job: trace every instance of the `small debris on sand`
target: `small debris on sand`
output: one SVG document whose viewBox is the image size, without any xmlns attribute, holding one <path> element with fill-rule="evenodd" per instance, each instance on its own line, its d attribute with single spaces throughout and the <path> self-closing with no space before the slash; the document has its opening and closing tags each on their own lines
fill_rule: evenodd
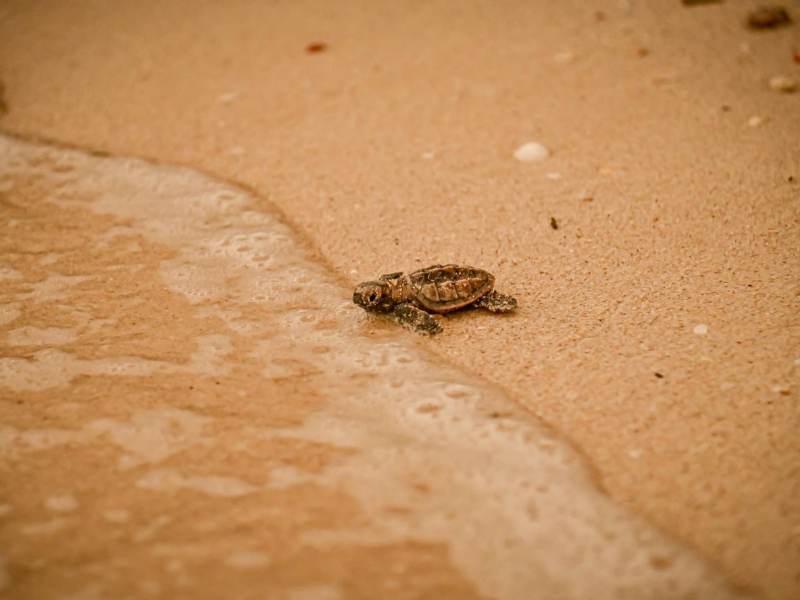
<svg viewBox="0 0 800 600">
<path fill-rule="evenodd" d="M 550 222 L 551 229 L 558 230 L 559 226 L 557 221 L 555 217 L 551 217 Z"/>
<path fill-rule="evenodd" d="M 316 42 L 306 45 L 305 51 L 310 54 L 320 53 L 326 51 L 328 48 L 327 44 L 320 42 Z"/>
<path fill-rule="evenodd" d="M 761 126 L 765 120 L 761 117 L 756 115 L 751 117 L 750 118 L 747 123 L 749 127 L 753 128 Z"/>
<path fill-rule="evenodd" d="M 664 375 L 659 372 L 655 372 L 655 377 L 659 379 L 663 379 L 664 377 Z"/>
<path fill-rule="evenodd" d="M 533 162 L 539 162 L 544 160 L 550 156 L 549 150 L 541 144 L 537 142 L 529 142 L 519 147 L 514 153 L 514 158 L 520 162 L 526 163 Z"/>
<path fill-rule="evenodd" d="M 797 82 L 791 78 L 780 75 L 770 78 L 769 83 L 770 89 L 783 93 L 794 93 L 797 89 Z"/>
<path fill-rule="evenodd" d="M 746 23 L 748 28 L 756 30 L 771 29 L 790 24 L 792 20 L 785 8 L 781 6 L 761 6 L 750 12 L 748 15 Z"/>
<path fill-rule="evenodd" d="M 556 172 L 551 172 L 553 173 L 549 173 L 545 176 L 550 180 L 556 181 L 562 179 L 562 175 L 560 173 Z"/>
<path fill-rule="evenodd" d="M 693 330 L 693 334 L 702 336 L 707 334 L 709 329 L 707 325 L 705 324 L 700 324 L 696 326 L 695 326 Z"/>
<path fill-rule="evenodd" d="M 598 171 L 601 175 L 608 176 L 612 175 L 615 173 L 615 169 L 613 167 L 609 166 L 603 166 L 598 169 Z"/>
</svg>

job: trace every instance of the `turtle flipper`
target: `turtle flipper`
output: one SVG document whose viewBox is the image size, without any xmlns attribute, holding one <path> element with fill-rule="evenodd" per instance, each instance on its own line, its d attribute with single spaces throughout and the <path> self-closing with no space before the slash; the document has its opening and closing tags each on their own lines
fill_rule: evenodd
<svg viewBox="0 0 800 600">
<path fill-rule="evenodd" d="M 409 303 L 404 303 L 397 306 L 394 311 L 394 318 L 398 323 L 411 329 L 419 333 L 424 333 L 432 335 L 442 331 L 442 327 L 436 319 L 430 314 L 416 307 Z"/>
<path fill-rule="evenodd" d="M 474 307 L 483 308 L 489 310 L 490 312 L 503 313 L 509 312 L 517 307 L 517 302 L 515 298 L 500 293 L 492 290 L 474 302 Z"/>
<path fill-rule="evenodd" d="M 403 272 L 398 272 L 394 273 L 386 274 L 380 276 L 379 281 L 391 281 L 397 279 L 403 275 Z"/>
</svg>

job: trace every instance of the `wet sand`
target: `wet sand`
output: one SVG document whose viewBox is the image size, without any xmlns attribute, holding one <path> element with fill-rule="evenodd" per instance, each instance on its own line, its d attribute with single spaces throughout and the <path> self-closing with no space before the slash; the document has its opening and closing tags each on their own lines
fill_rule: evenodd
<svg viewBox="0 0 800 600">
<path fill-rule="evenodd" d="M 410 6 L 293 3 L 285 5 L 145 3 L 25 6 L 11 1 L 0 9 L 0 70 L 8 111 L 0 123 L 5 131 L 45 137 L 116 154 L 144 156 L 190 166 L 249 186 L 272 203 L 346 284 L 390 271 L 452 260 L 489 268 L 497 275 L 499 289 L 517 296 L 522 308 L 510 319 L 467 313 L 447 317 L 443 336 L 412 341 L 500 387 L 522 406 L 565 435 L 588 457 L 611 498 L 698 550 L 731 578 L 772 598 L 793 598 L 800 588 L 797 367 L 799 355 L 798 300 L 798 94 L 779 94 L 766 84 L 773 75 L 798 76 L 792 57 L 797 28 L 751 33 L 741 26 L 749 2 L 693 7 L 653 2 L 466 5 L 457 12 L 441 3 Z M 522 164 L 512 159 L 515 148 L 532 139 L 547 145 L 553 155 L 542 163 Z M 307 54 L 307 43 L 327 42 L 327 51 Z M 359 314 L 365 328 L 385 326 Z"/>
<path fill-rule="evenodd" d="M 9 393 L 0 430 L 6 524 L 0 531 L 3 590 L 15 597 L 218 597 L 234 594 L 238 597 L 304 600 L 355 598 L 583 598 L 745 598 L 703 559 L 603 495 L 588 464 L 574 449 L 490 384 L 443 364 L 397 329 L 365 324 L 348 291 L 298 245 L 290 228 L 256 206 L 264 200 L 193 171 L 127 159 L 94 157 L 73 151 L 0 138 L 6 260 L 3 316 L 8 355 L 0 358 L 0 385 Z"/>
</svg>

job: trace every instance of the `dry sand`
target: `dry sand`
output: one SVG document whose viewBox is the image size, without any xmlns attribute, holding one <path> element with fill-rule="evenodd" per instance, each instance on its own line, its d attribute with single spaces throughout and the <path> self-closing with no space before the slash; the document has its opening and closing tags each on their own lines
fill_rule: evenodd
<svg viewBox="0 0 800 600">
<path fill-rule="evenodd" d="M 82 4 L 5 2 L 0 8 L 0 71 L 8 110 L 0 123 L 4 132 L 43 137 L 114 154 L 143 156 L 186 165 L 251 187 L 275 205 L 342 279 L 350 284 L 385 272 L 448 261 L 484 266 L 496 273 L 499 288 L 518 297 L 522 308 L 508 319 L 467 312 L 447 318 L 443 335 L 414 342 L 486 379 L 569 438 L 589 458 L 610 497 L 692 546 L 731 577 L 773 599 L 800 595 L 800 447 L 798 410 L 800 201 L 800 94 L 778 93 L 767 84 L 772 76 L 800 77 L 793 55 L 798 45 L 797 26 L 759 34 L 743 29 L 743 17 L 754 1 L 684 8 L 679 2 L 631 2 L 358 3 L 139 2 Z M 531 139 L 543 143 L 553 154 L 540 164 L 514 161 L 513 151 Z M 469 597 L 453 571 L 451 597 Z M 312 41 L 329 45 L 323 53 L 305 52 Z M 103 395 L 102 382 L 93 381 L 91 394 Z M 381 325 L 361 314 L 365 327 Z"/>
</svg>

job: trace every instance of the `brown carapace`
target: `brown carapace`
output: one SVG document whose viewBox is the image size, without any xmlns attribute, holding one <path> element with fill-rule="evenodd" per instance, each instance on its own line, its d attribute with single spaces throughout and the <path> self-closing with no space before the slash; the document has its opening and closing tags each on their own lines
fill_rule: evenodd
<svg viewBox="0 0 800 600">
<path fill-rule="evenodd" d="M 391 313 L 396 321 L 418 332 L 432 334 L 439 333 L 443 329 L 431 313 L 446 313 L 470 306 L 487 309 L 492 312 L 508 312 L 516 308 L 518 302 L 513 298 L 494 291 L 494 276 L 486 271 L 472 267 L 451 265 L 436 265 L 407 274 L 401 272 L 384 275 L 375 281 L 365 282 L 358 285 L 353 296 L 354 303 L 371 312 Z"/>
</svg>

